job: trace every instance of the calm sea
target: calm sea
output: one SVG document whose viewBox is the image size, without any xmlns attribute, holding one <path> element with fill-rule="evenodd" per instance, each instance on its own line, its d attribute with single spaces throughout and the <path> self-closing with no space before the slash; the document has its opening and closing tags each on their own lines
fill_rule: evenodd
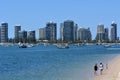
<svg viewBox="0 0 120 80">
<path fill-rule="evenodd" d="M 105 48 L 104 49 L 102 45 L 92 45 L 78 46 L 70 45 L 70 48 L 68 49 L 59 49 L 55 46 L 51 45 L 46 46 L 41 45 L 31 48 L 18 48 L 18 46 L 5 47 L 1 47 L 0 45 L 0 80 L 93 80 L 93 67 L 95 63 L 98 63 L 102 62 L 105 64 L 111 59 L 113 58 L 120 53 L 120 50 L 109 50 Z"/>
</svg>

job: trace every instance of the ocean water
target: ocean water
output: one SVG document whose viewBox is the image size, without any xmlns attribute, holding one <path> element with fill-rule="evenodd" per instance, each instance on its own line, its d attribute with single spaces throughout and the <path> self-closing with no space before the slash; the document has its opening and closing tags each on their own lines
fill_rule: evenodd
<svg viewBox="0 0 120 80">
<path fill-rule="evenodd" d="M 98 65 L 101 61 L 104 65 L 105 64 L 110 60 L 114 58 L 115 56 L 119 55 L 120 51 L 119 49 L 113 50 L 111 49 L 109 50 L 105 48 L 101 45 L 92 45 L 78 46 L 70 45 L 70 48 L 68 49 L 59 49 L 55 46 L 51 45 L 46 46 L 41 45 L 31 48 L 18 48 L 18 46 L 4 47 L 0 46 L 0 80 L 93 80 L 93 67 L 95 63 L 98 63 Z"/>
</svg>

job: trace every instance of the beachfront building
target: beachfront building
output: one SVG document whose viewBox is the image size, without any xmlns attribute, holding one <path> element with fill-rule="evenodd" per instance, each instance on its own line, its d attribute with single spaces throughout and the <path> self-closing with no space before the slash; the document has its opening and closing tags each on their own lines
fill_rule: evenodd
<svg viewBox="0 0 120 80">
<path fill-rule="evenodd" d="M 45 30 L 45 28 L 40 28 L 39 31 L 39 40 L 45 40 L 46 35 Z"/>
<path fill-rule="evenodd" d="M 64 41 L 63 40 L 63 32 L 64 24 L 62 22 L 60 25 L 60 40 Z"/>
<path fill-rule="evenodd" d="M 32 31 L 28 31 L 27 34 L 27 40 L 30 44 L 31 43 L 35 42 L 36 38 L 35 35 L 35 31 L 34 30 Z"/>
<path fill-rule="evenodd" d="M 105 41 L 108 41 L 109 39 L 109 32 L 108 28 L 105 28 Z"/>
<path fill-rule="evenodd" d="M 73 41 L 77 40 L 77 24 L 73 23 L 75 22 L 71 20 L 68 20 L 64 21 L 62 24 L 61 22 L 60 29 L 60 39 L 66 41 Z"/>
<path fill-rule="evenodd" d="M 79 28 L 78 33 L 78 40 L 80 40 L 82 42 L 87 42 L 92 40 L 92 37 L 91 32 L 89 28 L 88 29 L 84 28 Z"/>
<path fill-rule="evenodd" d="M 8 23 L 4 22 L 1 24 L 1 43 L 7 43 L 8 41 Z"/>
<path fill-rule="evenodd" d="M 78 37 L 77 33 L 78 35 L 78 25 L 76 24 L 74 24 L 74 28 L 73 32 L 74 30 L 73 35 L 74 39 L 73 37 L 74 41 L 77 41 Z"/>
<path fill-rule="evenodd" d="M 14 41 L 18 43 L 19 41 L 19 31 L 21 31 L 21 26 L 18 24 L 14 26 Z"/>
<path fill-rule="evenodd" d="M 111 41 L 116 41 L 117 39 L 117 24 L 113 21 L 111 25 L 110 38 Z"/>
<path fill-rule="evenodd" d="M 102 24 L 98 24 L 97 28 L 97 32 L 96 39 L 98 42 L 101 42 L 105 40 L 105 32 L 104 25 Z"/>
<path fill-rule="evenodd" d="M 27 43 L 27 31 L 23 30 L 21 31 L 19 31 L 19 42 L 25 43 L 26 41 Z"/>
<path fill-rule="evenodd" d="M 66 20 L 65 22 L 64 20 L 63 27 L 63 40 L 66 41 L 73 41 L 74 39 L 74 33 L 73 35 L 74 29 L 74 22 L 71 20 Z"/>
<path fill-rule="evenodd" d="M 46 38 L 44 39 L 51 41 L 56 41 L 57 39 L 57 24 L 53 22 L 51 22 L 51 21 L 47 23 L 45 28 Z"/>
</svg>

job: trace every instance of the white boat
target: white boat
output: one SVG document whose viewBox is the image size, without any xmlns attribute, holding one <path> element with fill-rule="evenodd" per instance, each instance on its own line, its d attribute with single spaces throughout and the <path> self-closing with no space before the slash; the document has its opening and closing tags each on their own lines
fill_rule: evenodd
<svg viewBox="0 0 120 80">
<path fill-rule="evenodd" d="M 104 45 L 102 45 L 106 48 L 112 47 L 108 44 Z"/>
<path fill-rule="evenodd" d="M 120 44 L 108 44 L 103 46 L 106 48 L 120 48 Z"/>
<path fill-rule="evenodd" d="M 12 43 L 0 43 L 0 46 L 9 47 L 10 46 L 14 46 L 14 44 Z"/>
<path fill-rule="evenodd" d="M 69 48 L 68 44 L 59 44 L 56 46 L 60 49 L 64 49 Z"/>
<path fill-rule="evenodd" d="M 68 49 L 69 47 L 67 43 L 63 43 L 63 36 L 62 39 L 62 43 L 61 44 L 57 44 L 57 47 L 60 49 Z"/>
<path fill-rule="evenodd" d="M 27 44 L 27 47 L 31 48 L 29 47 L 34 47 L 34 44 Z"/>
<path fill-rule="evenodd" d="M 20 43 L 19 48 L 27 48 L 27 45 L 23 44 L 21 44 Z"/>
</svg>

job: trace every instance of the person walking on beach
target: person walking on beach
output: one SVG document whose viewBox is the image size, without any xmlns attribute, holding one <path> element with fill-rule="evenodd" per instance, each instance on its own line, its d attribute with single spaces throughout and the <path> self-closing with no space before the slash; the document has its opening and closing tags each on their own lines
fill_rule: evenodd
<svg viewBox="0 0 120 80">
<path fill-rule="evenodd" d="M 101 62 L 99 66 L 100 72 L 101 76 L 102 74 L 104 65 L 103 65 Z"/>
<path fill-rule="evenodd" d="M 94 75 L 98 75 L 97 74 L 98 67 L 96 63 L 94 66 Z"/>
</svg>

